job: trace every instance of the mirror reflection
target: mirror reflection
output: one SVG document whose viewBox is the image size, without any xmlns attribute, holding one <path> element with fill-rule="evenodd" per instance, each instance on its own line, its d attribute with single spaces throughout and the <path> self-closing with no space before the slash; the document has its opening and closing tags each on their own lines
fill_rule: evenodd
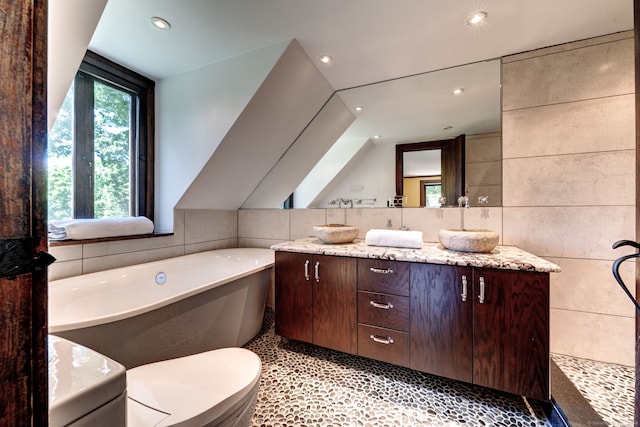
<svg viewBox="0 0 640 427">
<path fill-rule="evenodd" d="M 335 174 L 339 179 L 318 184 L 321 201 L 318 197 L 308 206 L 324 206 L 335 197 L 376 199 L 376 206 L 386 206 L 389 199 L 397 195 L 396 170 L 394 155 L 395 145 L 419 142 L 451 139 L 462 134 L 466 134 L 465 175 L 472 206 L 477 205 L 478 196 L 488 196 L 488 206 L 501 206 L 501 165 L 500 59 L 495 59 L 338 91 L 339 96 L 357 118 L 315 168 L 327 170 L 328 165 L 342 164 L 343 169 Z M 344 147 L 364 147 L 371 144 L 366 155 L 355 164 L 344 161 Z M 437 176 L 440 164 L 431 163 L 438 155 L 434 153 L 425 153 L 430 162 L 423 168 L 433 170 L 420 176 Z M 412 165 L 408 170 L 414 177 L 419 176 Z M 417 152 L 408 156 L 410 163 L 413 155 L 420 156 Z M 456 200 L 448 200 L 446 204 L 453 204 Z M 386 182 L 379 182 L 384 175 Z M 461 89 L 461 93 L 453 93 L 457 89 Z M 306 192 L 310 186 L 305 182 Z M 409 206 L 420 206 L 419 202 Z"/>
</svg>

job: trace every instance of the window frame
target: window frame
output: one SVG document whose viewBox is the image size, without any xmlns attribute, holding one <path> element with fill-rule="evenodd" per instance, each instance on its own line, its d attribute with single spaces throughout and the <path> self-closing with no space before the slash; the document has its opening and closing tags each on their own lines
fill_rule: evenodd
<svg viewBox="0 0 640 427">
<path fill-rule="evenodd" d="M 113 87 L 136 95 L 135 100 L 132 104 L 132 133 L 131 143 L 132 147 L 132 182 L 135 187 L 133 192 L 132 209 L 135 215 L 144 216 L 154 221 L 154 148 L 155 126 L 155 82 L 148 78 L 110 60 L 92 51 L 87 51 L 76 76 L 76 81 L 84 75 Z M 88 132 L 93 142 L 93 127 L 87 129 L 78 121 L 74 120 L 74 140 L 79 131 L 87 137 Z M 79 210 L 74 200 L 74 218 L 88 217 L 89 212 Z M 74 159 L 74 174 L 79 166 L 78 159 Z M 74 110 L 77 106 L 77 102 L 74 98 Z M 91 102 L 91 115 L 93 115 L 93 106 Z"/>
</svg>

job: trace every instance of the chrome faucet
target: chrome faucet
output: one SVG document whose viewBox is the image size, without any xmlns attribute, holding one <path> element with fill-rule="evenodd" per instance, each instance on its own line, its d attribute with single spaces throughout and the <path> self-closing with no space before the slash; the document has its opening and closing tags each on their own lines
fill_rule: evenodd
<svg viewBox="0 0 640 427">
<path fill-rule="evenodd" d="M 348 203 L 350 208 L 353 208 L 353 201 L 352 199 L 338 198 L 334 200 L 331 200 L 328 204 L 333 206 L 337 204 L 340 209 L 344 203 L 345 207 Z"/>
</svg>

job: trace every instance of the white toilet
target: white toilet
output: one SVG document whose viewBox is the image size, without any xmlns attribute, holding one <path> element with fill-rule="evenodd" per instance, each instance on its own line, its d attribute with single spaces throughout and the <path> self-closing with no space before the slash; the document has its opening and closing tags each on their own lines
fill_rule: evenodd
<svg viewBox="0 0 640 427">
<path fill-rule="evenodd" d="M 126 371 L 122 365 L 88 348 L 58 337 L 49 335 L 49 420 L 51 426 L 126 426 L 130 427 L 169 426 L 246 426 L 250 422 L 256 402 L 261 366 L 260 358 L 251 351 L 240 348 L 224 348 L 141 366 Z"/>
</svg>

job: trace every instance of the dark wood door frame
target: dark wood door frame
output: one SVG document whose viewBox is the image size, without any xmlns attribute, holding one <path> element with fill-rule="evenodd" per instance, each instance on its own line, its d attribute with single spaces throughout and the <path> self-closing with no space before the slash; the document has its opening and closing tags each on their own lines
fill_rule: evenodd
<svg viewBox="0 0 640 427">
<path fill-rule="evenodd" d="M 640 150 L 640 34 L 638 30 L 640 23 L 640 0 L 634 0 L 634 39 L 635 45 L 634 49 L 635 57 L 635 118 L 636 140 L 636 175 L 635 179 L 636 185 L 636 233 L 635 240 L 640 242 L 640 185 L 637 183 L 640 178 L 640 158 L 637 157 Z M 640 317 L 636 312 L 636 335 L 635 358 L 635 400 L 634 427 L 640 427 Z M 636 260 L 636 299 L 640 294 L 640 263 Z"/>
<path fill-rule="evenodd" d="M 0 425 L 21 426 L 46 426 L 48 421 L 47 307 L 47 285 L 46 270 L 25 273 L 26 261 L 38 252 L 46 250 L 46 146 L 47 124 L 46 90 L 47 54 L 47 0 L 24 0 L 20 1 L 3 1 L 0 7 L 2 14 L 2 40 L 0 44 L 0 78 L 2 85 L 0 100 L 0 116 L 2 123 L 0 127 L 0 181 L 2 185 L 0 192 L 0 239 L 4 240 L 0 248 L 0 260 L 4 261 L 0 277 L 0 373 Z M 22 248 L 18 257 L 16 248 Z"/>
</svg>

